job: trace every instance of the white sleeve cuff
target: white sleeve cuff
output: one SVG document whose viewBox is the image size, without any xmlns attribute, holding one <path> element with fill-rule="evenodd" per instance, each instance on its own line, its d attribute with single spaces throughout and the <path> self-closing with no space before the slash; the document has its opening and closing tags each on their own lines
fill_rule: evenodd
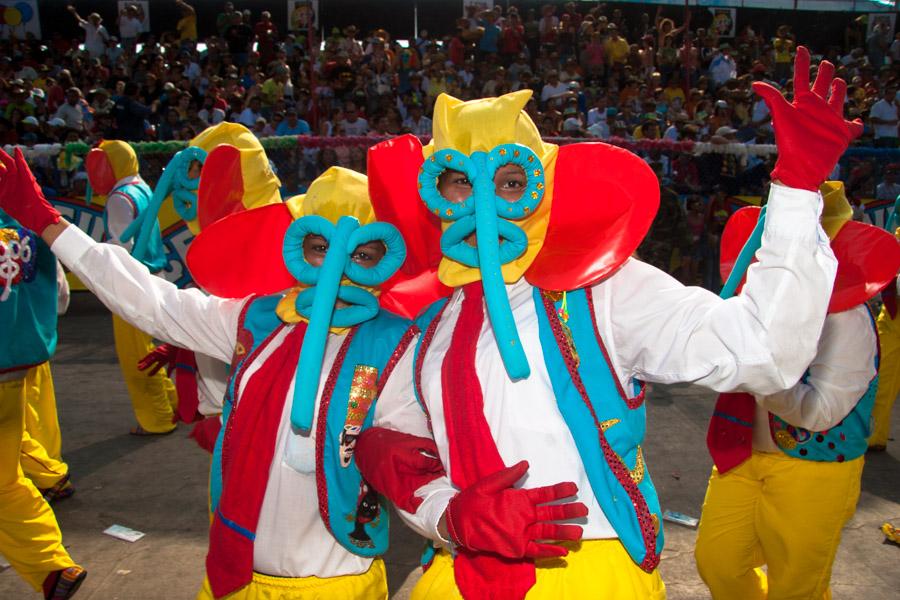
<svg viewBox="0 0 900 600">
<path fill-rule="evenodd" d="M 819 223 L 822 207 L 821 195 L 817 192 L 789 187 L 772 183 L 769 194 L 764 235 L 791 239 L 810 243 L 814 243 L 827 238 Z"/>
<path fill-rule="evenodd" d="M 98 243 L 94 240 L 74 224 L 69 224 L 56 239 L 51 246 L 51 250 L 60 260 L 65 265 L 71 269 L 79 262 L 81 258 Z"/>
</svg>

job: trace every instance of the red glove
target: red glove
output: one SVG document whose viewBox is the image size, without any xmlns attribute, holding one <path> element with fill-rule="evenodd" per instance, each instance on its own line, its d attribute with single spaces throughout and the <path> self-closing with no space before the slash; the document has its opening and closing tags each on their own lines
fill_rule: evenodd
<svg viewBox="0 0 900 600">
<path fill-rule="evenodd" d="M 376 490 L 388 498 L 399 508 L 409 513 L 415 513 L 423 500 L 414 494 L 419 488 L 446 474 L 437 452 L 436 445 L 432 440 L 378 427 L 366 429 L 357 439 L 354 455 L 357 466 L 364 479 Z"/>
<path fill-rule="evenodd" d="M 31 230 L 40 235 L 48 225 L 59 223 L 61 215 L 46 199 L 25 160 L 20 148 L 16 147 L 14 159 L 0 149 L 0 206 L 3 210 L 24 227 Z"/>
<path fill-rule="evenodd" d="M 788 187 L 817 191 L 820 184 L 824 182 L 851 141 L 862 133 L 863 125 L 859 118 L 849 122 L 842 117 L 847 84 L 840 78 L 832 80 L 835 68 L 829 61 L 822 61 L 819 65 L 817 76 L 811 90 L 809 83 L 810 54 L 804 46 L 798 46 L 794 66 L 794 100 L 790 104 L 775 87 L 763 82 L 753 82 L 753 89 L 766 103 L 772 115 L 778 153 L 776 165 L 771 174 L 772 180 L 778 180 Z M 830 97 L 826 100 L 830 88 Z"/>
<path fill-rule="evenodd" d="M 153 376 L 161 369 L 165 366 L 168 375 L 176 367 L 176 358 L 179 348 L 170 344 L 164 343 L 155 348 L 138 362 L 138 369 L 141 371 L 151 370 L 146 375 Z"/>
<path fill-rule="evenodd" d="M 193 438 L 200 447 L 210 453 L 213 453 L 218 436 L 221 429 L 221 421 L 219 416 L 210 416 L 198 421 L 192 429 L 189 437 Z"/>
<path fill-rule="evenodd" d="M 204 418 L 199 411 L 198 369 L 194 352 L 186 349 L 176 348 L 173 361 L 175 374 L 174 379 L 178 400 L 178 404 L 174 416 L 173 421 L 181 420 L 187 424 Z"/>
<path fill-rule="evenodd" d="M 497 554 L 510 559 L 564 557 L 569 550 L 559 545 L 538 542 L 537 540 L 580 540 L 583 531 L 581 526 L 556 524 L 550 522 L 586 516 L 589 510 L 583 503 L 573 502 L 540 506 L 577 494 L 577 486 L 571 482 L 531 489 L 515 489 L 511 487 L 529 470 L 526 460 L 486 477 L 462 491 L 450 501 L 445 514 L 448 532 L 453 542 L 470 550 Z"/>
</svg>

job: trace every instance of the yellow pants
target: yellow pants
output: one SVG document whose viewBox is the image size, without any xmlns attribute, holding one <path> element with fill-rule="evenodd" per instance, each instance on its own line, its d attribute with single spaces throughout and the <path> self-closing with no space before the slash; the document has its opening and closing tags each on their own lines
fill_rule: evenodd
<svg viewBox="0 0 900 600">
<path fill-rule="evenodd" d="M 536 583 L 526 596 L 527 600 L 557 600 L 565 598 L 606 598 L 620 600 L 664 600 L 666 595 L 664 585 L 657 569 L 652 573 L 643 572 L 632 560 L 618 540 L 590 540 L 569 545 L 570 551 L 566 558 L 538 560 L 536 564 Z M 438 600 L 463 599 L 454 580 L 453 560 L 447 551 L 441 551 L 436 555 L 432 564 L 412 590 L 411 600 Z"/>
<path fill-rule="evenodd" d="M 174 410 L 177 406 L 177 397 L 174 385 L 163 369 L 152 376 L 138 370 L 137 363 L 155 347 L 150 336 L 129 324 L 116 315 L 113 315 L 113 327 L 116 349 L 122 374 L 128 389 L 136 419 L 143 430 L 150 433 L 163 433 L 171 431 L 176 427 L 173 421 Z"/>
<path fill-rule="evenodd" d="M 61 438 L 58 420 L 54 387 L 49 362 L 45 362 L 28 370 L 25 379 L 26 406 L 25 411 L 25 428 L 21 448 L 21 465 L 26 477 L 30 479 L 38 489 L 45 490 L 52 487 L 68 474 L 68 466 L 61 460 Z"/>
<path fill-rule="evenodd" d="M 69 556 L 62 544 L 60 531 L 54 513 L 30 480 L 25 477 L 20 462 L 21 448 L 25 423 L 26 392 L 24 378 L 11 381 L 0 382 L 0 551 L 19 574 L 38 591 L 48 574 L 54 571 L 67 568 L 75 564 Z"/>
<path fill-rule="evenodd" d="M 880 357 L 879 380 L 872 416 L 874 423 L 872 434 L 868 441 L 869 446 L 886 446 L 889 435 L 891 410 L 900 391 L 900 314 L 896 319 L 892 319 L 883 306 L 876 321 L 881 351 Z"/>
<path fill-rule="evenodd" d="M 698 571 L 716 600 L 773 600 L 830 598 L 829 582 L 834 558 L 840 542 L 842 528 L 855 511 L 859 493 L 864 457 L 843 463 L 833 463 L 806 461 L 775 453 L 754 452 L 749 460 L 722 476 L 713 468 L 706 494 L 695 550 Z M 759 567 L 767 564 L 767 576 Z"/>
<path fill-rule="evenodd" d="M 308 577 L 296 578 L 276 577 L 255 573 L 250 584 L 236 592 L 225 597 L 228 600 L 387 600 L 388 596 L 386 572 L 383 561 L 379 558 L 374 561 L 367 572 L 359 575 L 351 575 L 328 578 Z M 196 600 L 213 600 L 214 596 L 211 591 L 208 580 L 204 579 L 203 586 Z"/>
</svg>

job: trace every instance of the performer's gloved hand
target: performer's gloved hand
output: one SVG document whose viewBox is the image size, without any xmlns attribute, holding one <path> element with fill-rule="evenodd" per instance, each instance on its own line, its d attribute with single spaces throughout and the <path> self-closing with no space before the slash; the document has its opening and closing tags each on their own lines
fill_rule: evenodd
<svg viewBox="0 0 900 600">
<path fill-rule="evenodd" d="M 798 46 L 794 66 L 794 99 L 790 104 L 775 87 L 763 82 L 753 82 L 753 89 L 766 103 L 772 115 L 778 153 L 776 165 L 771 175 L 773 181 L 778 180 L 790 187 L 815 191 L 828 176 L 851 141 L 862 133 L 863 125 L 859 118 L 849 122 L 842 117 L 847 85 L 841 78 L 833 79 L 834 67 L 829 61 L 822 61 L 819 65 L 817 76 L 811 89 L 809 82 L 810 54 L 804 46 Z"/>
<path fill-rule="evenodd" d="M 577 485 L 571 481 L 533 489 L 516 489 L 512 487 L 528 470 L 528 461 L 523 461 L 486 477 L 462 491 L 449 502 L 445 515 L 447 528 L 451 541 L 470 550 L 494 553 L 507 558 L 544 558 L 565 556 L 568 552 L 567 548 L 551 543 L 542 543 L 537 540 L 579 540 L 583 532 L 582 527 L 576 525 L 558 524 L 551 522 L 586 516 L 589 509 L 582 503 L 546 504 L 577 494 Z"/>
<path fill-rule="evenodd" d="M 165 367 L 168 375 L 176 367 L 176 358 L 179 348 L 168 343 L 164 343 L 155 348 L 138 362 L 138 369 L 141 371 L 151 370 L 146 375 L 153 377 L 161 368 Z"/>
<path fill-rule="evenodd" d="M 357 466 L 364 479 L 376 490 L 388 498 L 399 508 L 414 514 L 423 500 L 415 495 L 417 489 L 446 474 L 438 455 L 436 445 L 432 440 L 380 427 L 373 427 L 364 431 L 357 440 L 354 455 Z"/>
<path fill-rule="evenodd" d="M 15 149 L 15 158 L 11 157 L 0 148 L 0 206 L 3 210 L 24 227 L 31 230 L 40 235 L 48 225 L 59 223 L 61 215 L 46 199 L 40 187 L 27 164 L 20 148 Z"/>
</svg>

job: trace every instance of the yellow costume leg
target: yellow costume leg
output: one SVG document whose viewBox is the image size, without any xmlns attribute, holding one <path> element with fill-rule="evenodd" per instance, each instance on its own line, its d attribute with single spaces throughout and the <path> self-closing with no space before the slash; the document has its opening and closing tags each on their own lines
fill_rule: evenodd
<svg viewBox="0 0 900 600">
<path fill-rule="evenodd" d="M 764 453 L 757 458 L 767 473 L 764 477 L 763 492 L 757 513 L 757 529 L 768 567 L 769 600 L 807 599 L 830 598 L 829 584 L 833 562 L 840 542 L 842 528 L 854 513 L 860 492 L 863 457 L 845 463 L 804 461 L 779 454 Z"/>
<path fill-rule="evenodd" d="M 879 380 L 872 416 L 874 423 L 873 430 L 868 442 L 870 447 L 885 447 L 889 436 L 891 410 L 900 391 L 900 314 L 896 319 L 892 319 L 883 306 L 876 322 L 878 332 L 881 352 L 880 357 Z"/>
<path fill-rule="evenodd" d="M 152 377 L 138 370 L 136 363 L 154 348 L 152 338 L 147 334 L 132 326 L 117 316 L 113 314 L 113 324 L 115 343 L 121 371 L 129 392 L 136 418 L 141 428 L 148 433 L 165 433 L 174 430 L 173 412 L 178 403 L 174 385 L 162 370 Z"/>
<path fill-rule="evenodd" d="M 61 458 L 61 441 L 53 382 L 48 361 L 27 371 L 25 381 L 26 400 L 25 419 L 25 431 L 22 442 L 21 463 L 25 475 L 40 489 L 50 489 L 68 474 L 68 468 Z"/>
<path fill-rule="evenodd" d="M 25 409 L 26 399 L 24 378 L 0 383 L 0 508 L 0 551 L 20 575 L 38 591 L 49 573 L 76 565 L 62 546 L 61 534 L 54 514 L 35 487 L 24 475 L 19 461 L 25 422 Z"/>
<path fill-rule="evenodd" d="M 45 448 L 32 437 L 26 429 L 23 433 L 21 448 L 21 465 L 24 475 L 40 490 L 48 490 L 64 479 L 69 471 L 66 463 L 52 459 Z"/>
<path fill-rule="evenodd" d="M 696 551 L 698 570 L 716 599 L 736 599 L 801 600 L 830 598 L 829 584 L 832 566 L 840 540 L 841 529 L 854 512 L 859 495 L 863 458 L 843 463 L 805 461 L 774 453 L 754 452 L 749 460 L 724 476 L 713 471 L 704 505 Z M 767 564 L 767 577 L 758 567 Z"/>
<path fill-rule="evenodd" d="M 763 484 L 751 459 L 722 476 L 714 466 L 710 477 L 701 516 L 695 550 L 695 556 L 698 572 L 715 599 L 758 600 L 766 598 L 766 585 L 765 576 L 758 568 L 765 562 L 755 527 L 755 517 L 763 488 Z"/>
<path fill-rule="evenodd" d="M 387 600 L 388 596 L 386 572 L 383 561 L 379 558 L 374 561 L 367 572 L 359 575 L 352 575 L 327 578 L 309 577 L 297 578 L 275 577 L 254 573 L 250 584 L 236 592 L 227 596 L 222 600 Z M 198 594 L 197 600 L 214 600 L 208 580 L 204 579 L 203 587 Z"/>
<path fill-rule="evenodd" d="M 536 583 L 526 596 L 526 600 L 557 600 L 563 598 L 607 598 L 619 600 L 664 600 L 666 596 L 664 584 L 657 569 L 652 573 L 643 572 L 632 560 L 618 540 L 588 540 L 573 544 L 566 544 L 570 549 L 568 556 L 561 559 L 537 560 Z M 453 560 L 447 551 L 441 551 L 435 556 L 434 560 L 412 591 L 410 600 L 463 600 L 454 580 Z"/>
</svg>

